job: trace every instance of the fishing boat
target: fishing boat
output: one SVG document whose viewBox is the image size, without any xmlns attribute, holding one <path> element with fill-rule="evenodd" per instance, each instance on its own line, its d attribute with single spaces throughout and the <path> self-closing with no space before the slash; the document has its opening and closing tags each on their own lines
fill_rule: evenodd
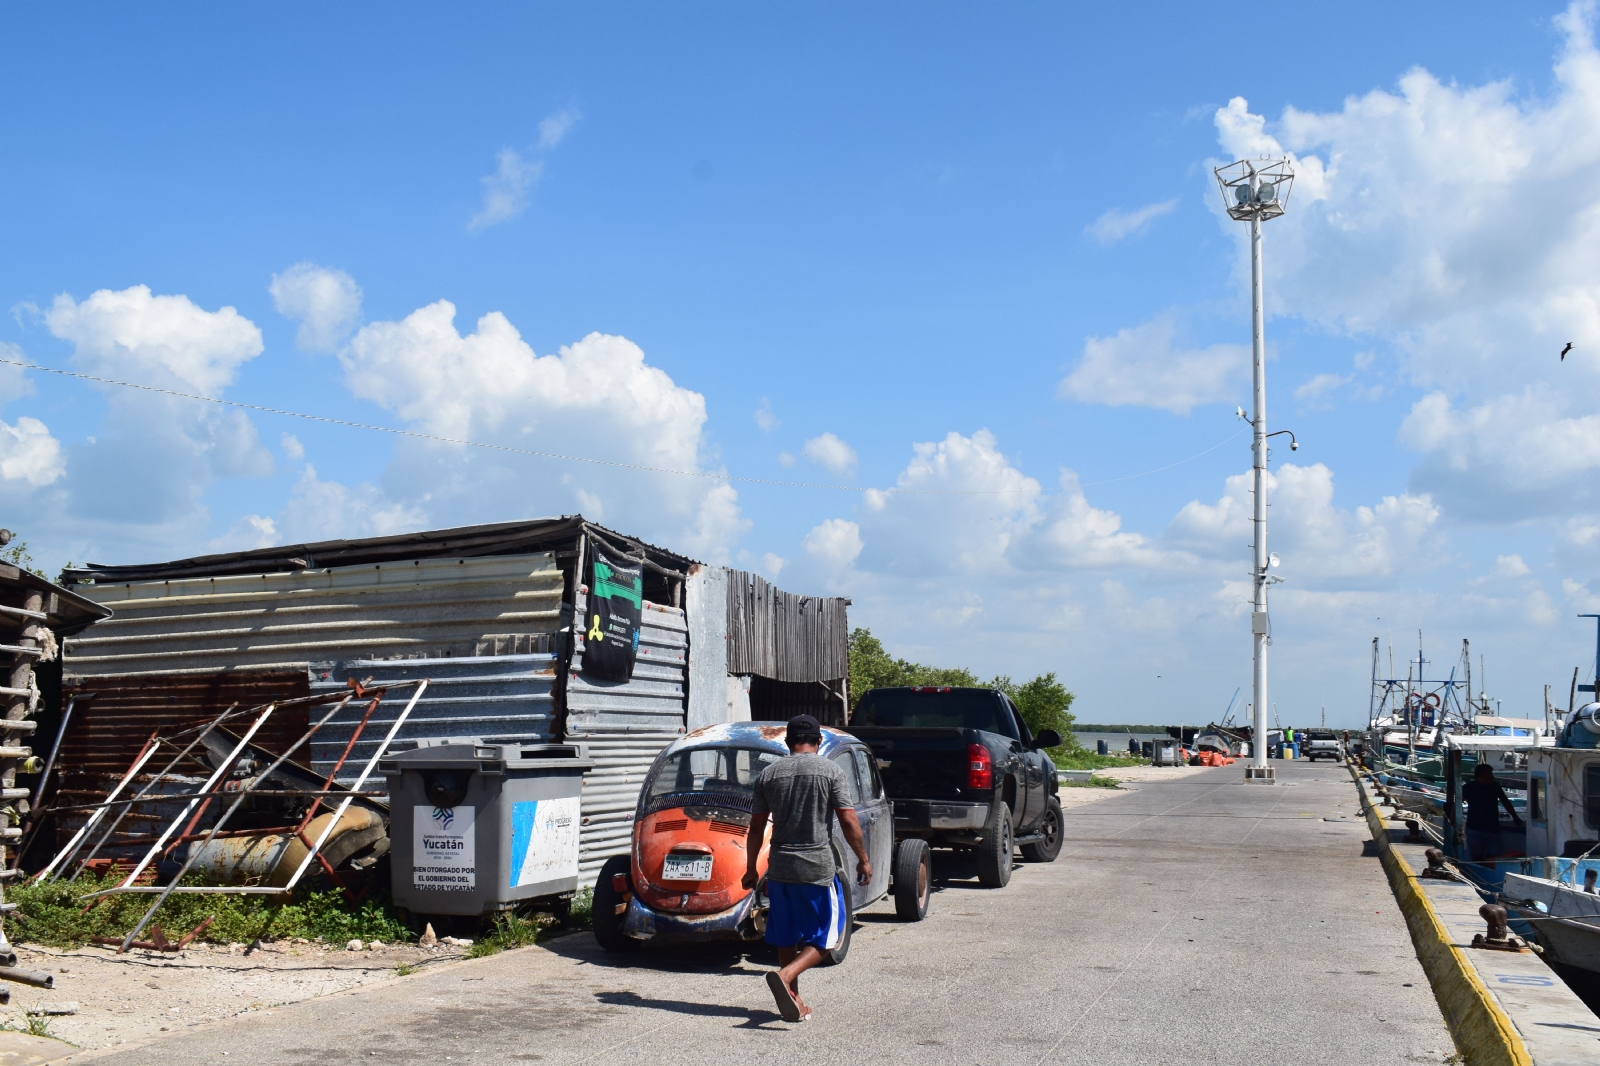
<svg viewBox="0 0 1600 1066">
<path fill-rule="evenodd" d="M 1592 869 L 1584 874 L 1584 888 L 1563 881 L 1518 874 L 1507 874 L 1499 898 L 1509 917 L 1529 927 L 1550 961 L 1600 975 L 1600 895 L 1595 894 L 1596 876 Z"/>
</svg>

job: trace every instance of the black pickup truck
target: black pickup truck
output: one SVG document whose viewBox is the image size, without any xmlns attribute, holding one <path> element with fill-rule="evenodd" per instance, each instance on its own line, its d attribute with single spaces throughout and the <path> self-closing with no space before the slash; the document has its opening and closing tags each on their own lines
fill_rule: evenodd
<svg viewBox="0 0 1600 1066">
<path fill-rule="evenodd" d="M 1003 887 L 1010 879 L 1014 847 L 1020 846 L 1029 862 L 1052 862 L 1061 851 L 1063 826 L 1056 768 L 1042 749 L 1059 745 L 1062 739 L 1051 729 L 1034 738 L 1012 702 L 1000 690 L 980 688 L 907 687 L 872 689 L 863 694 L 845 729 L 867 743 L 874 753 L 886 790 L 894 805 L 896 838 L 921 837 L 932 847 L 974 849 L 980 883 L 988 887 Z"/>
</svg>

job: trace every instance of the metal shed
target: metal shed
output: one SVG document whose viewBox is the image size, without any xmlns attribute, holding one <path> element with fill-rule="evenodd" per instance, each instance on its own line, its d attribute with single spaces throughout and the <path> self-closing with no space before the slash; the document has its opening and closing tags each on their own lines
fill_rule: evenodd
<svg viewBox="0 0 1600 1066">
<path fill-rule="evenodd" d="M 730 619 L 732 589 L 749 587 L 749 576 L 696 562 L 573 516 L 358 540 L 296 545 L 147 565 L 77 567 L 66 574 L 77 592 L 116 611 L 113 619 L 66 643 L 63 686 L 80 706 L 63 747 L 63 785 L 80 803 L 102 793 L 152 732 L 196 725 L 229 706 L 343 688 L 349 678 L 381 684 L 426 677 L 432 682 L 397 738 L 397 743 L 449 736 L 582 742 L 596 763 L 583 782 L 580 870 L 590 880 L 607 857 L 627 850 L 638 787 L 659 750 L 689 729 L 729 719 L 729 654 L 746 646 L 754 629 Z M 583 560 L 596 543 L 644 564 L 643 615 L 636 667 L 627 681 L 598 681 L 580 670 L 586 597 Z M 328 773 L 350 736 L 359 713 L 354 704 L 316 737 L 311 746 L 312 768 Z M 358 767 L 396 718 L 402 696 L 381 703 L 346 766 Z M 269 749 L 303 734 L 309 714 L 303 710 L 271 721 L 281 735 L 256 738 Z M 763 644 L 762 671 L 782 671 L 793 636 Z M 834 620 L 842 649 L 843 607 Z M 779 602 L 790 596 L 761 583 Z"/>
</svg>

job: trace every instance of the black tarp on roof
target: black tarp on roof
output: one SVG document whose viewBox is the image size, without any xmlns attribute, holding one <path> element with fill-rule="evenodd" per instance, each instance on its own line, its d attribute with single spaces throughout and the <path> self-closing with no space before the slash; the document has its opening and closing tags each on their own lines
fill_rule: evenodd
<svg viewBox="0 0 1600 1066">
<path fill-rule="evenodd" d="M 162 563 L 117 565 L 90 563 L 63 571 L 68 584 L 84 582 L 113 583 L 255 574 L 361 565 L 426 558 L 511 555 L 570 548 L 584 530 L 663 569 L 682 573 L 695 561 L 587 522 L 580 514 L 555 518 L 517 521 L 434 530 L 356 540 L 334 540 L 204 556 Z"/>
</svg>

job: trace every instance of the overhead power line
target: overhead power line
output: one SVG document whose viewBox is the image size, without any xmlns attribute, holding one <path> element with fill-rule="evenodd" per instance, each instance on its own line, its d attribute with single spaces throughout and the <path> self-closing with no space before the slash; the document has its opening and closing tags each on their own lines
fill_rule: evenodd
<svg viewBox="0 0 1600 1066">
<path fill-rule="evenodd" d="M 1 364 L 97 383 L 257 412 L 404 437 L 522 455 L 653 473 L 693 477 L 719 481 L 820 490 L 947 496 L 1005 495 L 1034 491 L 1029 489 L 957 490 L 918 489 L 897 487 L 881 489 L 863 486 L 778 480 L 706 471 L 683 470 L 566 454 L 456 438 L 293 411 L 101 377 L 12 359 L 0 358 Z M 1079 486 L 1085 488 L 1133 479 L 1168 470 L 1213 452 L 1241 434 L 1241 430 L 1212 447 L 1178 462 L 1140 473 Z"/>
</svg>

